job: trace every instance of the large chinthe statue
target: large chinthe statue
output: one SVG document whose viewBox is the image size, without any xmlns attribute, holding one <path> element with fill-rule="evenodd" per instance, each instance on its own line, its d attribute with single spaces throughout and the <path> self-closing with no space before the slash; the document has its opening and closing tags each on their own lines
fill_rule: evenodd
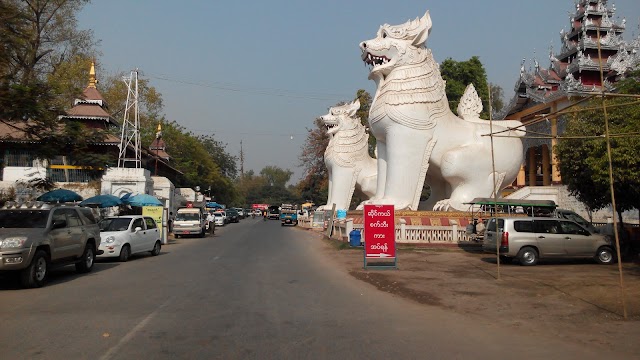
<svg viewBox="0 0 640 360">
<path fill-rule="evenodd" d="M 337 209 L 348 210 L 354 192 L 357 187 L 368 198 L 375 194 L 376 178 L 377 173 L 376 160 L 370 157 L 368 150 L 368 135 L 359 118 L 355 115 L 361 105 L 357 99 L 355 102 L 330 108 L 329 113 L 321 117 L 330 139 L 324 154 L 325 165 L 327 166 L 329 181 L 328 197 L 327 204 L 320 206 L 318 210 L 329 210 L 335 204 Z"/>
<path fill-rule="evenodd" d="M 483 106 L 472 86 L 468 88 L 456 115 L 450 110 L 445 90 L 445 82 L 442 78 L 438 66 L 426 44 L 432 26 L 429 11 L 422 17 L 398 26 L 384 25 L 380 27 L 376 38 L 361 42 L 362 60 L 371 67 L 369 78 L 377 84 L 377 90 L 370 110 L 369 119 L 371 133 L 377 138 L 377 190 L 375 196 L 361 204 L 393 204 L 397 210 L 417 210 L 422 189 L 426 180 L 431 189 L 430 201 L 434 210 L 467 210 L 468 206 L 463 204 L 477 197 L 488 197 L 512 183 L 516 178 L 523 160 L 522 141 L 516 137 L 523 132 L 512 128 L 523 125 L 517 121 L 506 121 L 494 122 L 493 132 L 500 132 L 501 137 L 494 137 L 495 175 L 492 169 L 492 154 L 489 121 L 478 118 Z"/>
</svg>

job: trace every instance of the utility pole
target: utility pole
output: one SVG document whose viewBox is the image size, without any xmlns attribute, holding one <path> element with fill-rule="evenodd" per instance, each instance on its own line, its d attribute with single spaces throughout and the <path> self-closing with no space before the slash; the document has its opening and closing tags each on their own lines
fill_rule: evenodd
<svg viewBox="0 0 640 360">
<path fill-rule="evenodd" d="M 244 173 L 244 159 L 243 146 L 243 142 L 241 139 L 240 144 L 241 147 L 240 152 L 240 166 L 241 178 L 243 177 Z"/>
</svg>

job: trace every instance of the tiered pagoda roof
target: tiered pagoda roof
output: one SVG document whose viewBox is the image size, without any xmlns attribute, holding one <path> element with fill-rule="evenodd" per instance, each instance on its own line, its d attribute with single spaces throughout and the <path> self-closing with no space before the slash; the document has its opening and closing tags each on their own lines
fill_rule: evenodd
<svg viewBox="0 0 640 360">
<path fill-rule="evenodd" d="M 624 41 L 622 35 L 627 27 L 625 18 L 618 25 L 612 20 L 615 15 L 615 6 L 607 7 L 607 0 L 578 0 L 575 11 L 570 18 L 570 31 L 560 31 L 562 46 L 560 54 L 554 54 L 552 47 L 549 54 L 550 64 L 549 68 L 542 68 L 536 58 L 533 69 L 525 70 L 525 60 L 522 61 L 520 75 L 514 89 L 516 93 L 514 98 L 496 118 L 503 118 L 537 104 L 550 102 L 572 95 L 582 95 L 605 90 L 610 91 L 614 90 L 614 83 L 625 76 L 629 71 L 640 68 L 640 35 L 628 44 Z M 604 78 L 604 84 L 600 76 L 600 67 L 602 67 Z"/>
<path fill-rule="evenodd" d="M 63 115 L 60 119 L 67 120 L 77 120 L 82 122 L 89 127 L 106 129 L 112 126 L 120 126 L 117 122 L 108 112 L 108 105 L 96 87 L 97 82 L 94 63 L 92 62 L 90 70 L 90 77 L 88 86 L 84 90 L 81 98 L 75 99 L 74 106 Z"/>
</svg>

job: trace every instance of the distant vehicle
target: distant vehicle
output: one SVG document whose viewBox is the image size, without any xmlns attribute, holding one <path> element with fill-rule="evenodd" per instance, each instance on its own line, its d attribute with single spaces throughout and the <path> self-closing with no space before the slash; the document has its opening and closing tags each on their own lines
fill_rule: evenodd
<svg viewBox="0 0 640 360">
<path fill-rule="evenodd" d="M 157 226 L 155 222 L 151 217 L 136 215 L 131 216 L 109 217 L 102 220 L 99 224 L 101 232 L 102 241 L 99 248 L 105 252 L 97 257 L 102 258 L 111 258 L 116 257 L 121 261 L 125 262 L 134 254 L 148 252 L 155 256 L 160 254 L 161 248 L 160 234 Z"/>
<path fill-rule="evenodd" d="M 239 218 L 240 219 L 244 219 L 246 215 L 246 213 L 245 213 L 243 208 L 233 208 L 237 211 Z"/>
<path fill-rule="evenodd" d="M 239 215 L 237 210 L 231 208 L 226 211 L 229 224 L 230 223 L 238 223 L 239 221 Z"/>
<path fill-rule="evenodd" d="M 19 273 L 22 285 L 29 288 L 40 287 L 45 285 L 50 268 L 74 264 L 77 272 L 82 273 L 90 272 L 93 267 L 96 254 L 101 243 L 100 231 L 92 212 L 89 208 L 74 206 L 44 204 L 39 202 L 32 202 L 22 205 L 10 202 L 0 210 L 0 272 L 14 272 Z"/>
<path fill-rule="evenodd" d="M 273 206 L 269 206 L 267 214 L 268 219 L 273 219 L 278 220 L 280 217 L 280 207 L 276 205 L 271 205 Z"/>
<path fill-rule="evenodd" d="M 212 215 L 214 215 L 214 220 L 215 226 L 224 226 L 225 224 L 225 220 L 222 213 L 218 212 L 216 212 Z"/>
<path fill-rule="evenodd" d="M 184 207 L 178 209 L 173 224 L 173 232 L 175 237 L 178 238 L 185 235 L 196 235 L 200 237 L 204 237 L 206 232 L 206 216 L 202 208 L 194 207 Z"/>
<path fill-rule="evenodd" d="M 280 216 L 281 224 L 282 226 L 287 225 L 292 225 L 296 226 L 298 223 L 298 217 L 297 211 L 295 207 L 289 204 L 283 204 L 280 208 Z"/>
<path fill-rule="evenodd" d="M 501 259 L 506 262 L 514 258 L 518 259 L 521 265 L 536 265 L 539 259 L 552 258 L 594 258 L 598 263 L 605 264 L 615 263 L 614 249 L 611 239 L 603 235 L 590 233 L 587 229 L 572 221 L 563 219 L 544 217 L 505 217 L 503 218 L 492 218 L 488 221 L 483 242 L 483 251 L 496 254 L 498 246 Z"/>
</svg>

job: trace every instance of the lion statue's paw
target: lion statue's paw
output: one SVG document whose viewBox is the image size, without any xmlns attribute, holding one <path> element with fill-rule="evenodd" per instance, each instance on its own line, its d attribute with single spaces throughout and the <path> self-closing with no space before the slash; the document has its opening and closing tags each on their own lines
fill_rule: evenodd
<svg viewBox="0 0 640 360">
<path fill-rule="evenodd" d="M 451 207 L 450 203 L 450 199 L 443 199 L 445 200 L 441 200 L 436 203 L 433 208 L 433 211 L 448 211 Z"/>
</svg>

